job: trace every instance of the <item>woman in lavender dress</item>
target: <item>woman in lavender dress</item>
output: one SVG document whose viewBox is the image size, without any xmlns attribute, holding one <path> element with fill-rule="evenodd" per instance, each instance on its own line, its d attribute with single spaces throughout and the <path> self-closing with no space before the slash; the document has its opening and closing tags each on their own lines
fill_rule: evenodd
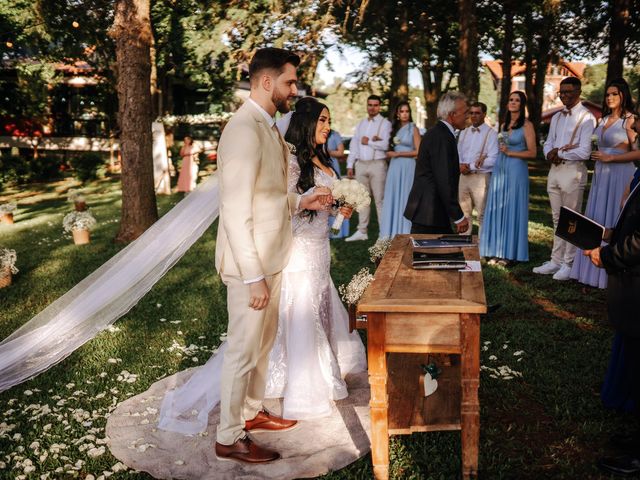
<svg viewBox="0 0 640 480">
<path fill-rule="evenodd" d="M 340 133 L 335 130 L 331 129 L 326 144 L 326 149 L 328 154 L 331 159 L 332 166 L 337 175 L 337 178 L 341 178 L 341 171 L 339 159 L 344 157 L 344 150 L 345 152 L 343 141 Z M 332 234 L 329 238 L 334 239 L 343 238 L 348 236 L 350 227 L 349 219 L 345 219 L 342 224 L 340 231 L 336 234 Z M 329 225 L 333 224 L 334 220 L 334 216 L 329 216 Z"/>
<path fill-rule="evenodd" d="M 634 123 L 633 114 L 634 108 L 628 84 L 624 79 L 616 79 L 607 84 L 603 109 L 603 116 L 594 133 L 599 149 L 593 152 L 592 157 L 595 162 L 595 170 L 585 212 L 585 215 L 608 228 L 613 228 L 621 208 L 621 200 L 623 193 L 635 171 L 633 160 L 640 159 L 640 152 L 635 149 L 635 133 L 632 128 Z M 607 274 L 605 270 L 594 266 L 589 259 L 577 251 L 570 277 L 585 284 L 603 289 L 607 287 Z"/>
</svg>

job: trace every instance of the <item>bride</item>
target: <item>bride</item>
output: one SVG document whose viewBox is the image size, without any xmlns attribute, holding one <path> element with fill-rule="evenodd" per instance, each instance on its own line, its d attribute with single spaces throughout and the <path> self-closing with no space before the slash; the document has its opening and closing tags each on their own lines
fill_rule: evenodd
<svg viewBox="0 0 640 480">
<path fill-rule="evenodd" d="M 348 316 L 330 276 L 330 261 L 328 211 L 300 211 L 292 218 L 293 242 L 289 263 L 283 271 L 277 335 L 270 356 L 265 398 L 282 398 L 282 417 L 297 420 L 314 418 L 329 415 L 334 407 L 334 401 L 345 398 L 348 394 L 344 378 L 347 374 L 366 371 L 366 357 L 364 347 L 357 333 L 348 331 Z M 326 106 L 314 99 L 306 98 L 296 106 L 285 138 L 295 152 L 289 155 L 289 190 L 304 193 L 318 186 L 330 187 L 338 177 L 323 147 L 330 131 L 330 114 Z M 162 404 L 159 423 L 161 429 L 193 435 L 206 429 L 209 412 L 219 403 L 222 360 L 226 346 L 223 342 L 217 353 L 204 365 L 198 368 L 184 385 L 166 394 Z M 348 218 L 351 214 L 351 209 L 342 208 L 342 213 Z"/>
</svg>

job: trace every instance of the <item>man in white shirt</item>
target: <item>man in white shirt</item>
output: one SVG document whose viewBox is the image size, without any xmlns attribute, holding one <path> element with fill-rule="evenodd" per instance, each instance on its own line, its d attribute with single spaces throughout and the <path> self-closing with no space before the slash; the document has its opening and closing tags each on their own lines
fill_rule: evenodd
<svg viewBox="0 0 640 480">
<path fill-rule="evenodd" d="M 360 122 L 357 126 L 353 137 L 350 143 L 349 154 L 347 160 L 347 174 L 349 178 L 354 178 L 367 187 L 375 202 L 378 219 L 381 218 L 387 168 L 386 153 L 389 147 L 389 141 L 392 126 L 390 122 L 379 114 L 381 105 L 381 98 L 376 95 L 370 95 L 367 100 L 367 109 L 368 117 Z M 359 220 L 357 231 L 344 241 L 368 240 L 368 228 L 370 213 L 370 207 L 364 207 L 358 212 Z"/>
<path fill-rule="evenodd" d="M 479 233 L 482 225 L 487 192 L 491 176 L 491 172 L 499 153 L 497 132 L 485 123 L 487 107 L 484 103 L 476 102 L 471 105 L 469 113 L 472 125 L 461 132 L 458 138 L 458 148 L 460 167 L 459 192 L 459 202 L 465 217 L 469 219 L 469 227 L 463 234 L 469 235 L 472 231 L 472 211 L 474 206 L 478 215 Z"/>
<path fill-rule="evenodd" d="M 547 186 L 555 231 L 558 223 L 561 207 L 564 206 L 581 212 L 584 191 L 588 178 L 587 168 L 583 162 L 591 157 L 591 136 L 595 128 L 596 122 L 594 117 L 587 108 L 583 106 L 580 100 L 581 88 L 581 81 L 574 77 L 566 77 L 560 84 L 559 96 L 565 108 L 552 117 L 548 136 L 543 148 L 546 159 L 551 163 Z M 555 235 L 550 260 L 533 269 L 533 273 L 552 275 L 554 280 L 569 280 L 576 247 Z"/>
</svg>

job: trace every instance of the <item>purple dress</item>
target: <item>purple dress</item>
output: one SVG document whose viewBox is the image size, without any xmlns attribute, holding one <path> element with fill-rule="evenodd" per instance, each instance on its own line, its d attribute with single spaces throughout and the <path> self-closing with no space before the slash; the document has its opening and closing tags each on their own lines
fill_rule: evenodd
<svg viewBox="0 0 640 480">
<path fill-rule="evenodd" d="M 633 162 L 603 162 L 597 161 L 585 212 L 586 216 L 603 225 L 607 228 L 613 228 L 620 211 L 622 195 L 634 174 L 635 168 Z M 570 277 L 582 283 L 604 289 L 607 285 L 607 274 L 605 270 L 594 266 L 589 259 L 582 254 L 582 250 L 577 249 Z M 607 118 L 604 118 L 594 132 L 597 137 L 599 150 L 605 153 L 612 154 L 625 153 L 625 150 L 616 149 L 615 145 L 629 142 L 623 119 L 617 121 L 604 131 Z"/>
</svg>

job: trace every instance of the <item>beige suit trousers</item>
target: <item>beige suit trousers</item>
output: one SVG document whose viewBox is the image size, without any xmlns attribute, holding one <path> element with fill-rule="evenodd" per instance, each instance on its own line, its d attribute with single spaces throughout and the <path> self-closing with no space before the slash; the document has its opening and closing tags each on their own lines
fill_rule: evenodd
<svg viewBox="0 0 640 480">
<path fill-rule="evenodd" d="M 551 206 L 554 230 L 557 228 L 560 212 L 562 206 L 581 212 L 584 191 L 588 178 L 588 170 L 582 161 L 567 162 L 551 166 L 548 177 L 547 190 Z M 572 266 L 576 251 L 576 247 L 554 235 L 551 259 L 556 264 Z"/>
<path fill-rule="evenodd" d="M 478 215 L 479 235 L 481 230 L 484 215 L 484 211 L 486 203 L 486 196 L 491 177 L 491 173 L 477 173 L 461 174 L 459 180 L 459 203 L 465 217 L 469 219 L 469 228 L 462 234 L 469 235 L 472 233 L 473 222 L 472 221 L 472 213 L 474 206 Z"/>
<path fill-rule="evenodd" d="M 382 158 L 377 160 L 363 161 L 357 161 L 355 167 L 355 179 L 366 187 L 372 195 L 375 203 L 379 223 L 381 219 L 387 169 L 387 162 Z M 368 226 L 370 218 L 370 205 L 361 209 L 358 213 L 359 217 L 358 230 L 363 233 L 367 233 Z"/>
<path fill-rule="evenodd" d="M 281 281 L 281 273 L 265 278 L 270 292 L 270 302 L 264 310 L 255 310 L 249 307 L 250 293 L 250 286 L 243 283 L 242 278 L 222 275 L 222 279 L 227 287 L 227 299 L 229 319 L 227 335 L 228 347 L 224 355 L 221 379 L 220 421 L 217 431 L 217 442 L 226 445 L 231 445 L 244 435 L 245 420 L 252 420 L 262 408 L 266 385 L 269 356 L 277 331 Z"/>
</svg>

